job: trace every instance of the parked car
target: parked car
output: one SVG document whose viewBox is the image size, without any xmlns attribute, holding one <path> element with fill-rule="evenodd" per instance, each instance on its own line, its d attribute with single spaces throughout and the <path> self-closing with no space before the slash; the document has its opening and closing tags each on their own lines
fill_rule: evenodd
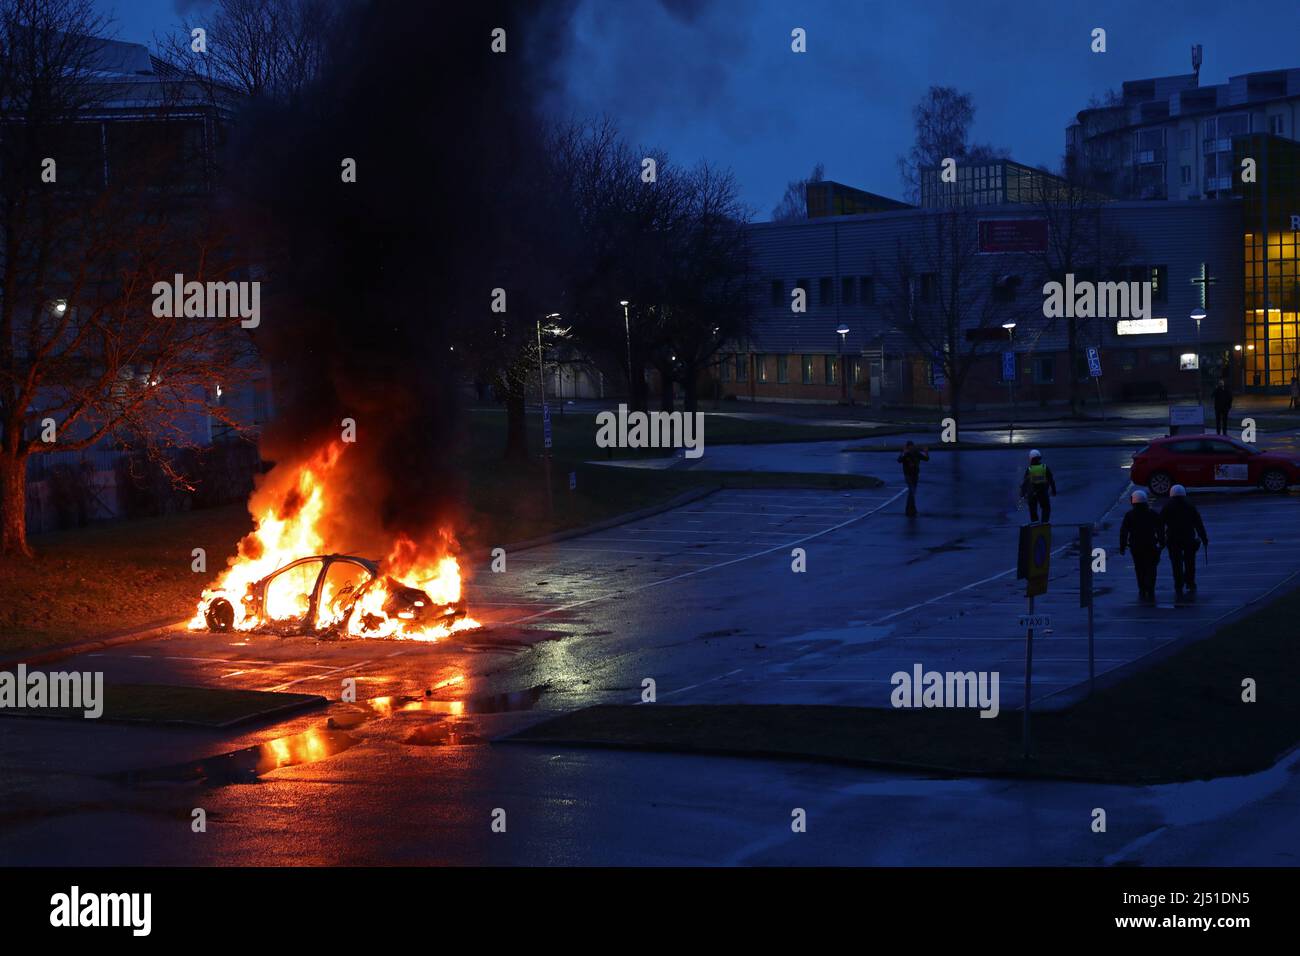
<svg viewBox="0 0 1300 956">
<path fill-rule="evenodd" d="M 1154 495 L 1166 495 L 1175 483 L 1188 487 L 1257 486 L 1274 493 L 1284 493 L 1290 485 L 1300 484 L 1300 455 L 1259 449 L 1229 437 L 1218 435 L 1175 435 L 1154 440 L 1133 455 L 1131 478 L 1134 484 L 1146 485 Z"/>
<path fill-rule="evenodd" d="M 323 636 L 342 636 L 359 628 L 362 633 L 385 631 L 388 624 L 403 632 L 416 631 L 442 623 L 449 626 L 467 614 L 463 603 L 437 604 L 426 592 L 383 575 L 375 561 L 350 555 L 331 554 L 305 557 L 293 561 L 249 585 L 242 599 L 242 614 L 238 615 L 228 597 L 217 595 L 202 606 L 203 619 L 211 632 L 226 632 L 236 629 L 236 620 L 257 622 L 251 628 L 239 625 L 238 630 L 282 635 L 310 633 Z M 358 603 L 377 588 L 385 592 L 358 608 Z"/>
</svg>

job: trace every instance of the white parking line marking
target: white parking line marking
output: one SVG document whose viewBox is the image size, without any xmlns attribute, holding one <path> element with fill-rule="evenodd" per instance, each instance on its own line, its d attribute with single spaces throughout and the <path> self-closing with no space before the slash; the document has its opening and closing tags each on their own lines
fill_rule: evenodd
<svg viewBox="0 0 1300 956">
<path fill-rule="evenodd" d="M 770 554 L 800 543 L 820 537 L 873 515 L 903 495 L 905 489 L 900 489 L 894 496 L 870 511 L 860 513 L 835 525 L 786 543 L 780 544 L 755 553 L 738 557 L 716 564 L 696 569 L 677 575 L 620 591 L 619 595 L 628 595 L 665 584 Z M 573 609 L 606 600 L 606 597 L 598 596 L 558 607 L 504 623 L 517 624 L 554 613 Z"/>
</svg>

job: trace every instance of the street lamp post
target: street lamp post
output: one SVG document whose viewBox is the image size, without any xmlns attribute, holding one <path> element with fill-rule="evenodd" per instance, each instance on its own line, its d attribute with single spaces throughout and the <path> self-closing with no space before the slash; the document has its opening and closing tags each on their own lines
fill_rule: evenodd
<svg viewBox="0 0 1300 956">
<path fill-rule="evenodd" d="M 845 403 L 851 402 L 849 395 L 847 369 L 845 363 L 845 348 L 847 335 L 850 331 L 849 327 L 842 323 L 837 327 L 836 332 L 840 338 L 840 370 L 842 385 L 842 393 Z"/>
<path fill-rule="evenodd" d="M 627 365 L 627 369 L 629 392 L 629 401 L 632 397 L 633 388 L 632 377 L 632 367 L 630 347 L 630 324 L 628 306 L 629 308 L 629 300 L 620 300 L 620 305 L 623 307 L 625 319 L 625 334 Z"/>
<path fill-rule="evenodd" d="M 1197 356 L 1196 361 L 1198 406 L 1202 406 L 1202 416 L 1203 414 L 1203 377 L 1200 364 L 1201 354 L 1201 325 L 1207 314 L 1203 308 L 1199 307 L 1189 315 L 1196 322 L 1197 336 Z"/>
<path fill-rule="evenodd" d="M 1009 340 L 1009 347 L 1012 358 L 1012 368 L 1013 374 L 1007 378 L 1007 384 L 1009 397 L 1012 407 L 1012 415 L 1009 427 L 1009 444 L 1014 443 L 1014 421 L 1017 409 L 1014 385 L 1018 371 L 1014 349 L 1014 330 L 1017 323 L 1009 320 L 1001 325 L 1008 332 Z"/>
</svg>

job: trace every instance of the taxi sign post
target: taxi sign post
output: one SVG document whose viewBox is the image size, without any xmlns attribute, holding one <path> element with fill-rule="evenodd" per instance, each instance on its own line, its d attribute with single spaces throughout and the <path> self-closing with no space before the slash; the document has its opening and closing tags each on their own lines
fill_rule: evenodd
<svg viewBox="0 0 1300 956">
<path fill-rule="evenodd" d="M 1043 523 L 1033 523 L 1021 527 L 1018 555 L 1017 577 L 1026 579 L 1026 595 L 1028 599 L 1028 626 L 1026 630 L 1026 643 L 1023 720 L 1022 725 L 1022 744 L 1023 756 L 1028 760 L 1031 750 L 1031 738 L 1030 727 L 1031 711 L 1034 597 L 1047 592 L 1051 549 L 1051 525 Z"/>
</svg>

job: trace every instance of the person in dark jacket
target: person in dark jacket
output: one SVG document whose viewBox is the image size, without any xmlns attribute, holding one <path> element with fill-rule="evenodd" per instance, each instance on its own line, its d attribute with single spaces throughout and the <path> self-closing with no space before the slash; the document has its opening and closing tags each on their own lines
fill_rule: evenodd
<svg viewBox="0 0 1300 956">
<path fill-rule="evenodd" d="M 1196 593 L 1196 553 L 1200 544 L 1208 545 L 1208 537 L 1199 511 L 1188 500 L 1185 486 L 1177 484 L 1170 489 L 1170 499 L 1160 515 L 1173 575 L 1177 598 L 1182 599 L 1185 589 L 1190 594 Z"/>
<path fill-rule="evenodd" d="M 1155 603 L 1155 588 L 1160 552 L 1164 544 L 1163 526 L 1159 516 L 1150 509 L 1147 493 L 1139 488 L 1133 492 L 1131 498 L 1132 508 L 1124 517 L 1120 531 L 1120 555 L 1124 554 L 1131 547 L 1140 600 Z"/>
<path fill-rule="evenodd" d="M 907 441 L 902 452 L 898 457 L 898 462 L 902 464 L 904 478 L 908 488 L 908 495 L 906 507 L 906 516 L 913 517 L 917 515 L 915 497 L 920 471 L 920 461 L 929 461 L 928 448 L 917 449 L 912 441 Z"/>
<path fill-rule="evenodd" d="M 1057 494 L 1054 477 L 1049 467 L 1042 463 L 1042 453 L 1036 449 L 1030 452 L 1030 463 L 1023 476 L 1020 491 L 1021 497 L 1027 499 L 1031 521 L 1038 522 L 1040 507 L 1042 512 L 1042 521 L 1050 524 L 1051 510 L 1050 497 Z"/>
<path fill-rule="evenodd" d="M 1213 394 L 1216 422 L 1216 433 L 1224 435 L 1228 434 L 1228 417 L 1233 401 L 1233 395 L 1223 378 L 1220 378 Z"/>
</svg>

